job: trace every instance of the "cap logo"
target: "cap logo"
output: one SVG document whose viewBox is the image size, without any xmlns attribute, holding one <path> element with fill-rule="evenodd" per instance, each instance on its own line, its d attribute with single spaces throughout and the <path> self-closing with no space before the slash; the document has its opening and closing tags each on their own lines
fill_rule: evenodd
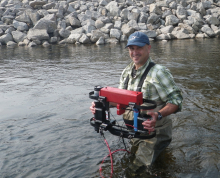
<svg viewBox="0 0 220 178">
<path fill-rule="evenodd" d="M 133 37 L 129 40 L 133 40 L 140 37 L 137 36 L 131 36 Z"/>
</svg>

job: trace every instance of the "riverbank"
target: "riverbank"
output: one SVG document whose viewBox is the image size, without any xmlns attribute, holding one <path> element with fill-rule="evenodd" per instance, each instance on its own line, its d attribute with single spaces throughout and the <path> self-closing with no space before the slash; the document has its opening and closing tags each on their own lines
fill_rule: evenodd
<svg viewBox="0 0 220 178">
<path fill-rule="evenodd" d="M 201 38 L 210 38 L 219 37 L 220 33 L 220 0 L 168 0 L 161 1 L 157 0 L 117 0 L 113 1 L 109 0 L 69 0 L 65 1 L 49 0 L 42 1 L 14 0 L 2 0 L 0 4 L 0 45 L 14 46 L 15 45 L 22 46 L 27 45 L 31 47 L 38 45 L 47 46 L 53 44 L 78 44 L 95 43 L 99 45 L 107 43 L 117 43 L 127 41 L 128 36 L 135 31 L 141 31 L 147 34 L 153 40 L 167 40 L 178 39 Z"/>
</svg>

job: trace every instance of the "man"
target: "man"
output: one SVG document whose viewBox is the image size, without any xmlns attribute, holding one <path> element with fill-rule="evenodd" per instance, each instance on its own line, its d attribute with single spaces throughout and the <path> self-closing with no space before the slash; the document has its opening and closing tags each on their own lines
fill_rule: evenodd
<svg viewBox="0 0 220 178">
<path fill-rule="evenodd" d="M 168 69 L 158 64 L 154 64 L 149 56 L 151 47 L 148 36 L 141 32 L 135 32 L 129 36 L 127 47 L 129 51 L 130 57 L 132 61 L 123 71 L 121 75 L 120 80 L 119 89 L 125 89 L 135 91 L 141 91 L 143 94 L 143 99 L 153 100 L 158 104 L 156 109 L 149 111 L 143 111 L 139 114 L 146 114 L 151 116 L 153 118 L 151 120 L 147 120 L 142 123 L 145 130 L 146 128 L 149 132 L 156 131 L 156 135 L 154 138 L 146 140 L 142 139 L 132 139 L 132 146 L 131 151 L 135 154 L 135 158 L 134 163 L 136 167 L 145 166 L 150 166 L 156 159 L 163 150 L 168 146 L 171 141 L 172 137 L 172 122 L 168 115 L 175 113 L 181 110 L 182 104 L 182 97 L 181 92 L 174 82 L 173 78 Z M 138 88 L 142 75 L 144 74 L 145 70 L 149 70 L 141 88 Z M 128 116 L 126 112 L 123 116 L 124 119 L 133 120 L 133 115 Z M 93 113 L 95 112 L 94 103 L 90 108 Z"/>
</svg>

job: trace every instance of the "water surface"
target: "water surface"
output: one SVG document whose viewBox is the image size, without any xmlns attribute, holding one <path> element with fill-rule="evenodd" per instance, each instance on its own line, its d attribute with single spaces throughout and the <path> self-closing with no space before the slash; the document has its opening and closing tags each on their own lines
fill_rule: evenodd
<svg viewBox="0 0 220 178">
<path fill-rule="evenodd" d="M 0 177 L 20 178 L 39 177 L 55 178 L 99 177 L 99 170 L 100 162 L 109 152 L 102 138 L 89 124 L 89 120 L 92 116 L 88 109 L 92 101 L 87 95 L 97 85 L 117 87 L 120 74 L 124 67 L 130 63 L 128 52 L 124 44 L 99 46 L 93 45 L 82 45 L 54 46 L 47 48 L 39 46 L 33 48 L 23 47 L 8 48 L 4 46 L 0 47 L 0 150 Z M 129 155 L 122 152 L 115 153 L 114 160 L 114 177 L 193 177 L 220 177 L 220 124 L 220 89 L 219 75 L 220 63 L 220 46 L 219 39 L 199 39 L 195 40 L 177 40 L 166 42 L 158 41 L 152 43 L 151 56 L 154 62 L 162 64 L 170 69 L 176 82 L 182 91 L 184 99 L 182 112 L 173 115 L 173 139 L 171 145 L 159 157 L 152 169 L 148 170 L 140 170 L 136 175 L 127 169 L 129 162 Z M 124 147 L 120 139 L 106 132 L 105 136 L 110 145 L 112 151 Z M 103 176 L 110 177 L 110 162 L 108 159 L 103 165 Z M 113 114 L 118 120 L 120 118 L 113 109 Z"/>
</svg>

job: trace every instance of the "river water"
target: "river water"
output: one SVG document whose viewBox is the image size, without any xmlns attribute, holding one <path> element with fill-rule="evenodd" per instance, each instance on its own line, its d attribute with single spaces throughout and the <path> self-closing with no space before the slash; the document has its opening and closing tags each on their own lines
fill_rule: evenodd
<svg viewBox="0 0 220 178">
<path fill-rule="evenodd" d="M 99 167 L 103 158 L 108 155 L 108 150 L 102 137 L 89 125 L 89 119 L 93 116 L 88 109 L 92 101 L 87 95 L 97 85 L 117 87 L 121 71 L 130 61 L 125 44 L 99 46 L 93 45 L 83 45 L 53 46 L 46 48 L 39 46 L 33 48 L 23 47 L 8 48 L 4 46 L 0 46 L 0 152 L 0 178 L 75 178 L 82 177 L 86 178 L 99 177 Z M 129 178 L 138 177 L 163 177 L 183 178 L 220 177 L 220 83 L 219 79 L 220 61 L 220 39 L 195 39 L 193 40 L 176 40 L 165 42 L 160 41 L 152 42 L 151 56 L 154 61 L 168 67 L 171 71 L 177 84 L 182 90 L 184 101 L 182 111 L 172 116 L 173 122 L 173 139 L 171 144 L 160 156 L 152 168 L 140 170 L 136 174 L 127 168 L 130 163 L 130 155 L 124 152 L 118 152 L 113 155 L 114 167 L 114 177 L 125 177 Z M 121 139 L 105 131 L 105 136 L 112 151 L 124 147 Z M 108 178 L 111 174 L 110 161 L 108 157 L 102 167 L 102 175 Z M 120 119 L 116 114 L 112 111 L 115 118 Z M 125 140 L 125 141 L 129 148 L 129 140 Z"/>
</svg>

